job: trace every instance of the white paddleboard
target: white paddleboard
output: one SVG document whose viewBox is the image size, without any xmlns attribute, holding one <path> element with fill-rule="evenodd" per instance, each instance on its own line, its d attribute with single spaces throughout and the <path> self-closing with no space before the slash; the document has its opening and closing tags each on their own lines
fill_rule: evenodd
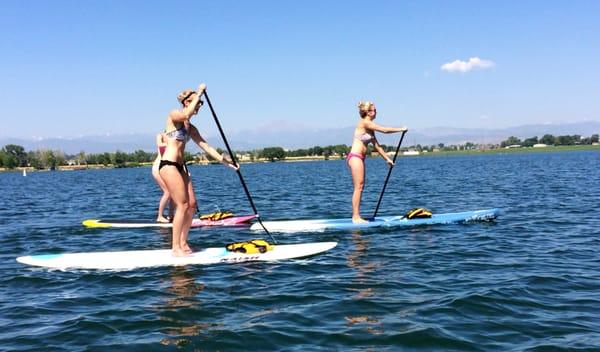
<svg viewBox="0 0 600 352">
<path fill-rule="evenodd" d="M 17 257 L 17 261 L 24 264 L 57 269 L 97 269 L 128 270 L 138 268 L 164 266 L 202 265 L 224 263 L 236 263 L 254 261 L 272 261 L 310 256 L 332 249 L 336 246 L 338 242 L 316 242 L 309 243 L 282 245 L 273 245 L 273 249 L 264 253 L 248 254 L 228 251 L 225 247 L 211 248 L 200 250 L 186 257 L 173 257 L 171 249 L 159 250 L 119 251 L 111 252 L 93 252 L 50 254 Z"/>
</svg>

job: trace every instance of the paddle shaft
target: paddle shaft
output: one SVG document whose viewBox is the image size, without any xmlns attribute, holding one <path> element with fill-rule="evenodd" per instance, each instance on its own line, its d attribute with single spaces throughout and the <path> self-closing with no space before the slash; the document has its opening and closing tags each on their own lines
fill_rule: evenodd
<svg viewBox="0 0 600 352">
<path fill-rule="evenodd" d="M 242 185 L 246 195 L 257 219 L 261 226 L 275 244 L 277 244 L 277 242 L 269 232 L 263 224 L 261 220 L 256 207 L 251 196 L 240 170 L 239 165 L 230 147 L 227 139 L 221 126 L 211 102 L 205 89 L 203 94 L 208 104 L 213 116 L 215 122 L 217 126 L 226 147 L 232 161 L 237 168 L 236 172 Z"/>
<path fill-rule="evenodd" d="M 375 218 L 378 212 L 384 193 L 391 174 L 393 167 L 391 164 L 389 167 L 388 173 L 386 178 L 375 209 L 374 213 L 373 218 Z M 395 164 L 396 159 L 400 149 L 403 139 L 405 135 L 406 131 L 403 131 L 399 142 L 396 149 L 393 159 L 393 163 Z"/>
</svg>

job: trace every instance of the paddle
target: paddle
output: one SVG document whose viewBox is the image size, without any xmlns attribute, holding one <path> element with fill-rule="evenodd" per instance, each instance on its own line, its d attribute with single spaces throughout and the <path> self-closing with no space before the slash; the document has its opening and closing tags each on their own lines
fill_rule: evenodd
<svg viewBox="0 0 600 352">
<path fill-rule="evenodd" d="M 247 197 L 257 219 L 261 226 L 275 244 L 277 244 L 277 242 L 265 227 L 262 222 L 259 215 L 256 207 L 251 196 L 241 173 L 241 169 L 239 168 L 239 164 L 236 159 L 230 147 L 216 114 L 214 109 L 208 96 L 206 90 L 204 90 L 204 96 L 207 102 L 212 113 L 213 117 L 221 135 L 231 159 L 238 168 L 236 171 L 244 190 Z"/>
<path fill-rule="evenodd" d="M 377 205 L 374 212 L 373 218 L 375 218 L 378 212 L 386 187 L 392 171 L 394 166 L 390 165 L 389 168 L 387 176 L 384 183 L 383 188 L 380 194 L 379 201 L 378 199 Z M 395 164 L 396 159 L 401 145 L 406 132 L 407 131 L 403 131 L 399 142 L 395 152 L 393 160 L 394 164 Z"/>
</svg>

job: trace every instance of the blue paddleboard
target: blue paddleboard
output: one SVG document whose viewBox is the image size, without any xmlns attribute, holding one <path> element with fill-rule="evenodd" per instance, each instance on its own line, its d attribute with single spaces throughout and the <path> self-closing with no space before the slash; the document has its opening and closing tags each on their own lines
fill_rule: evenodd
<svg viewBox="0 0 600 352">
<path fill-rule="evenodd" d="M 262 223 L 268 231 L 279 232 L 321 231 L 328 230 L 345 230 L 378 227 L 413 226 L 472 222 L 477 221 L 493 221 L 500 213 L 499 209 L 486 209 L 480 210 L 452 213 L 438 214 L 434 214 L 429 218 L 418 218 L 408 219 L 403 216 L 383 216 L 372 219 L 366 223 L 353 223 L 351 219 L 346 218 L 342 219 L 325 219 L 303 220 L 279 221 L 263 221 Z M 260 223 L 256 223 L 251 226 L 251 230 L 262 230 Z"/>
</svg>

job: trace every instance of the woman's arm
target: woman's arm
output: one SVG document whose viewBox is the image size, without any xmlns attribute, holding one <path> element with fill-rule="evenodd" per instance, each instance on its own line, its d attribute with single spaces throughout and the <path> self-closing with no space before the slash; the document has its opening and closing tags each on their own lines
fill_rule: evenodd
<svg viewBox="0 0 600 352">
<path fill-rule="evenodd" d="M 229 157 L 225 157 L 217 152 L 214 148 L 209 145 L 206 141 L 200 134 L 195 126 L 190 125 L 190 132 L 192 140 L 203 150 L 214 159 L 235 169 L 239 169 L 239 166 L 238 166 L 232 162 Z"/>
<path fill-rule="evenodd" d="M 374 147 L 377 152 L 385 159 L 388 164 L 393 166 L 394 164 L 393 160 L 390 158 L 381 146 L 377 140 L 378 139 L 374 139 L 373 142 Z"/>
<path fill-rule="evenodd" d="M 403 132 L 408 131 L 406 127 L 395 128 L 397 127 L 387 127 L 381 126 L 373 122 L 374 121 L 365 120 L 364 122 L 363 120 L 363 125 L 366 129 L 373 130 L 379 132 L 388 134 L 389 133 Z"/>
</svg>

